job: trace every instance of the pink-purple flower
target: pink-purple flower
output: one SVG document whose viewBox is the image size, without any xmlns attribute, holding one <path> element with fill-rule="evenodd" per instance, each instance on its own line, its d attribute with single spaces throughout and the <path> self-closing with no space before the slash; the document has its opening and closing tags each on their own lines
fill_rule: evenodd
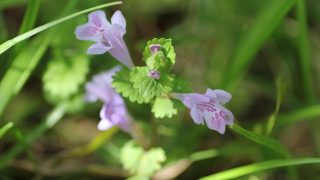
<svg viewBox="0 0 320 180">
<path fill-rule="evenodd" d="M 98 100 L 102 101 L 104 104 L 100 112 L 100 117 L 101 119 L 98 125 L 98 129 L 103 131 L 108 129 L 114 126 L 120 127 L 123 131 L 128 132 L 130 131 L 130 123 L 128 115 L 125 104 L 123 99 L 111 86 L 112 80 L 112 76 L 121 69 L 118 65 L 110 70 L 99 74 L 94 76 L 90 82 L 86 83 L 85 87 L 86 93 L 85 99 L 89 102 L 94 102 Z"/>
<path fill-rule="evenodd" d="M 222 90 L 212 90 L 208 88 L 205 94 L 189 93 L 175 93 L 175 97 L 183 102 L 183 104 L 189 108 L 191 116 L 193 120 L 196 124 L 206 124 L 210 129 L 215 130 L 224 135 L 226 125 L 233 125 L 234 117 L 231 111 L 224 107 L 223 105 L 231 100 L 232 97 L 230 93 Z"/>
<path fill-rule="evenodd" d="M 134 66 L 131 59 L 129 52 L 125 43 L 123 37 L 126 32 L 126 21 L 124 17 L 120 11 L 116 11 L 111 18 L 111 23 L 107 20 L 104 12 L 99 10 L 93 12 L 88 15 L 88 23 L 81 25 L 76 28 L 75 34 L 78 40 L 84 40 L 96 42 L 88 48 L 87 53 L 90 54 L 103 54 L 108 52 L 115 58 L 123 64 L 130 68 Z"/>
</svg>

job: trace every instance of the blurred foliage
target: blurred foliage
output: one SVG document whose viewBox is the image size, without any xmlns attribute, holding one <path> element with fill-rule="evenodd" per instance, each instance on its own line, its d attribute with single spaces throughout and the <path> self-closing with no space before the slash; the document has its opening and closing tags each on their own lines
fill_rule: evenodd
<svg viewBox="0 0 320 180">
<path fill-rule="evenodd" d="M 196 179 L 215 173 L 225 173 L 234 178 L 233 173 L 240 172 L 236 168 L 250 169 L 256 174 L 242 178 L 275 179 L 319 179 L 319 165 L 305 165 L 290 169 L 286 166 L 295 164 L 316 163 L 316 159 L 297 159 L 301 157 L 320 157 L 319 128 L 320 109 L 319 105 L 320 55 L 320 2 L 316 0 L 302 1 L 284 0 L 280 1 L 240 0 L 221 1 L 217 0 L 161 0 L 156 2 L 147 0 L 125 0 L 123 4 L 103 9 L 109 17 L 116 9 L 121 9 L 127 20 L 127 32 L 125 39 L 134 63 L 139 66 L 144 65 L 143 54 L 147 41 L 153 38 L 170 38 L 176 54 L 175 65 L 172 70 L 182 79 L 178 81 L 174 80 L 172 88 L 177 92 L 191 92 L 191 87 L 194 92 L 202 93 L 207 88 L 225 88 L 232 93 L 233 97 L 229 107 L 235 115 L 238 125 L 228 129 L 226 134 L 222 136 L 202 126 L 195 125 L 189 115 L 189 111 L 174 100 L 171 102 L 159 97 L 152 106 L 162 106 L 163 111 L 155 112 L 155 118 L 149 105 L 128 102 L 132 98 L 124 94 L 134 87 L 126 86 L 120 90 L 125 98 L 129 111 L 145 136 L 147 142 L 151 149 L 145 150 L 138 146 L 131 147 L 130 153 L 119 154 L 129 145 L 125 145 L 131 138 L 126 134 L 114 131 L 100 134 L 96 129 L 99 118 L 100 103 L 86 104 L 82 101 L 85 81 L 89 80 L 93 75 L 113 67 L 117 62 L 108 54 L 97 56 L 87 56 L 85 50 L 89 43 L 76 40 L 74 33 L 75 26 L 86 22 L 86 15 L 81 15 L 26 40 L 1 54 L 0 79 L 5 91 L 0 91 L 0 97 L 4 112 L 0 118 L 1 139 L 0 144 L 0 179 L 51 178 L 73 179 L 78 178 L 122 179 L 128 177 L 133 168 L 139 173 L 139 164 L 147 163 L 151 168 L 141 173 L 150 175 L 155 171 L 163 177 L 183 179 Z M 79 11 L 105 3 L 101 0 L 75 1 L 0 0 L 0 44 L 26 31 Z M 144 155 L 143 162 L 135 162 L 132 150 Z M 120 71 L 115 77 L 121 84 L 129 83 L 131 79 L 123 79 Z M 166 111 L 166 106 L 173 106 L 180 111 Z M 6 73 L 12 74 L 17 79 L 4 79 Z M 279 166 L 284 168 L 260 172 L 264 169 L 273 168 Z M 12 93 L 12 98 L 7 96 L 4 92 Z M 133 100 L 141 103 L 150 100 Z M 126 160 L 124 171 L 121 162 Z M 158 162 L 162 162 L 163 168 L 160 168 Z M 162 147 L 153 152 L 154 147 Z"/>
</svg>

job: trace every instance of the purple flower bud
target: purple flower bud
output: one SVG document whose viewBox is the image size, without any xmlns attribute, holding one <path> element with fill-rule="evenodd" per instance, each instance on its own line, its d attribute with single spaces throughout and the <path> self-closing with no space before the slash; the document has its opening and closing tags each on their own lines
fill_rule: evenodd
<svg viewBox="0 0 320 180">
<path fill-rule="evenodd" d="M 150 50 L 152 54 L 154 54 L 160 50 L 161 49 L 161 45 L 159 44 L 151 44 L 149 47 Z"/>
<path fill-rule="evenodd" d="M 206 124 L 210 129 L 215 130 L 224 135 L 226 125 L 233 125 L 234 117 L 231 111 L 225 108 L 223 105 L 231 100 L 232 96 L 228 93 L 222 90 L 215 90 L 207 89 L 206 94 L 188 93 L 175 93 L 175 97 L 183 102 L 183 104 L 191 110 L 190 114 L 192 118 L 196 124 Z"/>
<path fill-rule="evenodd" d="M 128 115 L 124 101 L 120 95 L 111 87 L 112 77 L 116 72 L 120 70 L 120 66 L 116 66 L 110 70 L 99 74 L 94 76 L 91 82 L 86 83 L 85 88 L 86 86 L 86 100 L 90 102 L 94 102 L 98 100 L 102 101 L 104 104 L 100 112 L 100 117 L 101 119 L 98 125 L 98 130 L 106 130 L 114 126 L 120 127 L 123 131 L 128 132 L 130 131 L 130 123 Z"/>
<path fill-rule="evenodd" d="M 94 11 L 88 15 L 89 18 L 88 23 L 84 24 L 77 27 L 75 32 L 77 39 L 82 40 L 92 41 L 96 43 L 88 47 L 87 54 L 103 54 L 108 52 L 115 58 L 123 64 L 130 68 L 134 66 L 131 59 L 129 52 L 125 43 L 123 37 L 126 32 L 126 21 L 121 12 L 120 11 L 116 11 L 111 18 L 111 24 L 106 18 L 106 14 L 102 11 Z"/>
<path fill-rule="evenodd" d="M 160 79 L 160 72 L 159 72 L 156 70 L 150 70 L 148 76 L 149 77 L 153 79 L 158 79 L 156 80 Z"/>
</svg>

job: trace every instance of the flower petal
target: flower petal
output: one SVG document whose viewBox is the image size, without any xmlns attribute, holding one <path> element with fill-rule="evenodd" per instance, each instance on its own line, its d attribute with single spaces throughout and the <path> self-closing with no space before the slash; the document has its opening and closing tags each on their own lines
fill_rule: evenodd
<svg viewBox="0 0 320 180">
<path fill-rule="evenodd" d="M 87 53 L 90 54 L 103 54 L 110 50 L 111 48 L 112 47 L 108 47 L 101 43 L 97 43 L 92 45 L 88 48 Z"/>
<path fill-rule="evenodd" d="M 232 97 L 233 96 L 229 93 L 223 90 L 218 89 L 214 90 L 208 88 L 205 94 L 207 96 L 212 98 L 216 100 L 222 104 L 224 104 L 230 101 Z"/>
<path fill-rule="evenodd" d="M 109 41 L 110 46 L 112 47 L 109 52 L 110 52 L 111 55 L 116 59 L 129 68 L 130 68 L 134 67 L 128 50 L 122 38 L 118 34 L 117 36 L 114 34 L 110 32 L 106 32 L 105 34 L 105 38 Z"/>
<path fill-rule="evenodd" d="M 81 25 L 76 28 L 75 33 L 77 39 L 82 40 L 86 40 L 90 41 L 99 42 L 102 37 L 101 36 L 97 34 L 98 28 L 93 26 L 92 24 L 88 23 L 87 24 Z"/>
<path fill-rule="evenodd" d="M 109 120 L 102 119 L 102 121 L 101 119 L 97 127 L 99 129 L 97 130 L 103 131 L 107 130 L 114 126 Z"/>
<path fill-rule="evenodd" d="M 122 115 L 118 113 L 114 113 L 114 115 L 113 113 L 111 117 L 112 119 L 112 120 L 114 123 L 116 125 L 123 130 L 123 131 L 128 132 L 130 128 L 129 127 L 129 121 Z"/>
<path fill-rule="evenodd" d="M 111 18 L 111 24 L 114 25 L 116 24 L 119 25 L 125 29 L 126 27 L 126 21 L 122 13 L 120 12 L 122 11 L 117 10 L 113 15 Z"/>
<path fill-rule="evenodd" d="M 204 124 L 204 119 L 202 113 L 198 110 L 196 106 L 192 107 L 192 108 L 190 112 L 190 114 L 194 122 L 194 123 L 199 124 Z"/>
<path fill-rule="evenodd" d="M 106 19 L 106 15 L 104 11 L 98 10 L 93 12 L 88 15 L 89 17 L 89 23 L 91 23 L 96 26 L 100 28 L 106 28 L 111 26 L 109 21 Z"/>
<path fill-rule="evenodd" d="M 225 108 L 223 110 L 225 113 L 226 114 L 225 119 L 225 123 L 228 125 L 232 125 L 234 121 L 234 117 L 233 113 L 229 110 Z"/>
<path fill-rule="evenodd" d="M 195 104 L 202 103 L 208 103 L 210 100 L 210 98 L 200 94 L 194 93 L 180 93 L 182 94 L 178 94 L 177 93 L 176 98 L 182 101 L 184 105 L 188 107 L 190 110 Z"/>
</svg>

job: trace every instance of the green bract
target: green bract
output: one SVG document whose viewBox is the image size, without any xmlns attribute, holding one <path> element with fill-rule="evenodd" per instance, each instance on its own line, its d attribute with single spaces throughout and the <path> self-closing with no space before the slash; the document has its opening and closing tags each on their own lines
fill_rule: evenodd
<svg viewBox="0 0 320 180">
<path fill-rule="evenodd" d="M 119 71 L 113 76 L 113 80 L 112 84 L 113 88 L 115 88 L 117 92 L 122 94 L 125 97 L 129 98 L 130 101 L 135 102 L 142 103 L 146 103 L 150 102 L 151 98 L 149 97 L 144 97 L 139 94 L 137 89 L 134 88 L 132 83 L 130 82 L 130 78 L 129 73 L 130 73 L 129 69 L 125 68 L 123 68 L 123 69 Z"/>
<path fill-rule="evenodd" d="M 171 39 L 166 39 L 162 38 L 158 39 L 159 38 L 155 38 L 149 41 L 148 41 L 143 53 L 143 60 L 146 61 L 147 66 L 151 69 L 155 69 L 160 70 L 169 71 L 175 63 L 175 56 L 174 47 L 172 46 Z M 154 54 L 152 54 L 150 50 L 150 46 L 155 44 L 159 44 L 161 47 L 159 51 Z"/>
<path fill-rule="evenodd" d="M 160 96 L 167 93 L 171 91 L 172 87 L 172 83 L 173 79 L 167 74 L 163 73 L 160 75 L 160 79 L 155 79 L 148 77 L 149 71 L 148 67 L 134 67 L 130 74 L 130 80 L 133 84 L 133 87 L 138 90 L 139 95 L 145 98 L 149 98 L 152 99 L 152 98 Z"/>
<path fill-rule="evenodd" d="M 178 85 L 174 85 L 174 80 L 169 72 L 175 62 L 175 54 L 174 49 L 171 43 L 171 39 L 165 39 L 163 38 L 159 39 L 155 38 L 148 42 L 144 52 L 143 57 L 146 62 L 146 66 L 139 67 L 135 67 L 131 69 L 124 69 L 120 71 L 113 77 L 113 81 L 112 86 L 120 93 L 125 97 L 129 98 L 130 101 L 141 103 L 148 103 L 152 101 L 157 97 L 164 96 L 172 91 L 176 86 L 179 88 L 185 88 Z M 156 115 L 156 117 L 163 117 L 167 116 L 170 117 L 177 112 L 174 109 L 169 112 L 165 112 L 162 110 L 158 111 L 156 107 L 160 107 L 159 100 L 158 100 L 155 107 L 153 108 Z M 158 47 L 155 51 L 151 52 L 150 47 L 151 45 L 155 45 Z M 171 102 L 169 99 L 169 103 Z"/>
</svg>

